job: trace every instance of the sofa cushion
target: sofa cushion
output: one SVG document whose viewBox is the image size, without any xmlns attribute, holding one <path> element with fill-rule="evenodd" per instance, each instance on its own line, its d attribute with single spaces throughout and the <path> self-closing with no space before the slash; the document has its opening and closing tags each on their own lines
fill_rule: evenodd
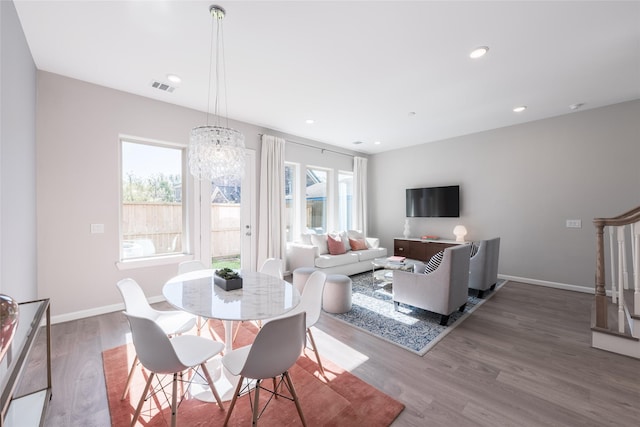
<svg viewBox="0 0 640 427">
<path fill-rule="evenodd" d="M 426 274 L 430 273 L 436 270 L 439 266 L 443 258 L 444 253 L 445 252 L 441 251 L 431 257 L 431 258 L 425 267 L 424 272 Z"/>
<path fill-rule="evenodd" d="M 333 255 L 337 255 L 344 254 L 346 250 L 345 246 L 339 234 L 337 235 L 333 235 L 329 234 L 327 237 L 327 242 L 329 254 Z"/>
<path fill-rule="evenodd" d="M 385 257 L 387 253 L 386 249 L 384 248 L 375 248 L 371 249 L 368 249 L 355 252 L 358 256 L 360 261 L 372 260 L 372 259 L 376 258 Z"/>
<path fill-rule="evenodd" d="M 319 254 L 321 255 L 330 253 L 329 252 L 327 241 L 327 235 L 325 234 L 316 235 L 318 234 L 312 234 L 311 236 L 310 234 L 312 245 L 317 246 L 319 249 Z"/>
<path fill-rule="evenodd" d="M 357 263 L 359 260 L 357 253 L 349 252 L 344 254 L 338 255 L 321 255 L 315 259 L 315 268 L 326 268 L 344 265 L 349 264 Z"/>
</svg>

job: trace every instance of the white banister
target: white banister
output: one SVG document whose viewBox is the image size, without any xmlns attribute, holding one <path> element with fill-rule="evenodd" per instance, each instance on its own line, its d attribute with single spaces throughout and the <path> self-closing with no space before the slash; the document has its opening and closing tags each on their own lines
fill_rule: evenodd
<svg viewBox="0 0 640 427">
<path fill-rule="evenodd" d="M 636 315 L 640 315 L 640 277 L 638 274 L 640 267 L 640 257 L 636 249 L 633 259 L 634 263 L 633 265 L 634 273 L 634 290 L 633 313 Z M 640 227 L 634 227 L 634 245 L 635 249 L 640 248 Z"/>
<path fill-rule="evenodd" d="M 615 259 L 615 255 L 614 240 L 615 240 L 614 233 L 615 227 L 608 227 L 609 233 L 610 258 L 611 288 L 611 297 L 613 304 L 617 303 L 617 278 L 616 280 L 617 272 L 616 263 Z"/>
<path fill-rule="evenodd" d="M 618 250 L 618 274 L 618 299 L 617 303 L 618 307 L 618 332 L 624 333 L 625 325 L 623 286 L 625 274 L 626 262 L 624 261 L 625 257 L 625 252 L 624 244 L 625 240 L 624 236 L 625 226 L 617 226 Z"/>
</svg>

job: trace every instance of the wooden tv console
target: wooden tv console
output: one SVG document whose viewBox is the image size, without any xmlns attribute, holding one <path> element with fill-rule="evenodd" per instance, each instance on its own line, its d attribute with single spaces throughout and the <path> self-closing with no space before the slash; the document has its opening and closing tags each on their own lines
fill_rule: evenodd
<svg viewBox="0 0 640 427">
<path fill-rule="evenodd" d="M 403 256 L 410 259 L 426 262 L 435 254 L 449 247 L 466 243 L 464 242 L 458 242 L 451 240 L 433 240 L 414 238 L 394 238 L 394 256 Z"/>
</svg>

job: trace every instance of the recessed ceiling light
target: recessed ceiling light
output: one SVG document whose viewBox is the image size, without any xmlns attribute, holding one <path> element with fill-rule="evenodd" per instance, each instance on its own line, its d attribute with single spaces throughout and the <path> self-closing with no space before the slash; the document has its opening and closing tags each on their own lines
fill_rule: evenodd
<svg viewBox="0 0 640 427">
<path fill-rule="evenodd" d="M 305 122 L 305 123 L 310 124 L 316 123 L 315 122 L 315 120 L 311 119 L 307 119 Z"/>
<path fill-rule="evenodd" d="M 483 56 L 488 52 L 489 48 L 490 47 L 484 46 L 480 46 L 473 50 L 470 54 L 470 58 L 475 59 L 479 58 Z"/>
<path fill-rule="evenodd" d="M 376 145 L 380 145 L 381 143 L 381 141 L 375 141 L 374 144 Z"/>
<path fill-rule="evenodd" d="M 412 117 L 416 116 L 416 112 L 412 111 L 408 113 L 409 118 L 410 117 Z"/>
<path fill-rule="evenodd" d="M 181 78 L 178 76 L 174 74 L 168 74 L 167 77 L 167 79 L 173 83 L 181 83 Z"/>
<path fill-rule="evenodd" d="M 527 108 L 527 106 L 520 106 L 513 108 L 513 111 L 517 113 L 519 113 L 525 111 Z"/>
</svg>

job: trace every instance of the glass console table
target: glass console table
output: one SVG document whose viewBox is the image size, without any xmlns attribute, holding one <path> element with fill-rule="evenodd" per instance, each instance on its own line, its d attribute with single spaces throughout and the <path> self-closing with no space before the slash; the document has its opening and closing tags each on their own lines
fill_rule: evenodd
<svg viewBox="0 0 640 427">
<path fill-rule="evenodd" d="M 51 398 L 51 344 L 50 321 L 50 306 L 49 299 L 19 303 L 19 318 L 15 334 L 8 349 L 0 363 L 0 427 L 23 426 L 44 426 L 45 411 Z M 45 329 L 46 335 L 46 378 L 41 378 L 41 383 L 36 386 L 21 384 L 29 361 L 29 355 L 36 341 L 36 337 L 41 329 Z M 40 327 L 44 321 L 44 328 Z M 29 390 L 23 392 L 23 388 Z"/>
</svg>

